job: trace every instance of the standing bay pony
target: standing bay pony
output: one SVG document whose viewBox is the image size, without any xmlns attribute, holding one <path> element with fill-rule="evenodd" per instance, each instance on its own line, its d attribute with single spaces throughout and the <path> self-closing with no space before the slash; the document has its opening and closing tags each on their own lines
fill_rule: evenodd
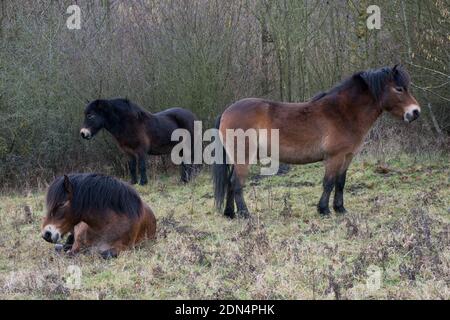
<svg viewBox="0 0 450 320">
<path fill-rule="evenodd" d="M 140 178 L 140 184 L 143 185 L 148 182 L 146 172 L 146 155 L 160 155 L 169 154 L 178 141 L 171 141 L 171 136 L 173 131 L 180 128 L 188 130 L 193 138 L 194 134 L 194 122 L 197 118 L 191 111 L 181 108 L 173 108 L 154 114 L 148 112 L 126 99 L 113 99 L 109 100 L 96 100 L 88 104 L 85 109 L 85 118 L 83 126 L 80 131 L 81 137 L 88 140 L 92 138 L 97 132 L 103 128 L 112 134 L 119 146 L 129 157 L 129 168 L 131 176 L 131 184 L 137 183 L 137 163 L 139 164 Z M 181 181 L 188 182 L 192 176 L 193 165 L 183 163 L 181 166 Z"/>
<path fill-rule="evenodd" d="M 129 185 L 111 177 L 97 174 L 71 174 L 56 179 L 49 187 L 46 199 L 47 213 L 42 226 L 42 236 L 47 242 L 56 243 L 65 235 L 70 233 L 63 249 L 73 255 L 87 249 L 98 251 L 105 258 L 116 257 L 120 251 L 132 247 L 145 239 L 155 238 L 156 220 L 151 208 L 143 202 L 135 190 Z"/>
<path fill-rule="evenodd" d="M 323 192 L 318 205 L 319 214 L 326 215 L 330 214 L 329 201 L 331 192 L 335 187 L 334 210 L 339 213 L 345 213 L 343 194 L 347 169 L 354 156 L 359 150 L 367 133 L 384 110 L 409 123 L 419 118 L 421 109 L 409 90 L 410 80 L 409 74 L 402 67 L 396 66 L 361 72 L 355 74 L 327 92 L 321 93 L 308 102 L 302 103 L 284 103 L 252 98 L 241 100 L 228 107 L 217 121 L 216 126 L 220 131 L 223 145 L 227 148 L 226 129 L 279 129 L 279 161 L 298 165 L 323 161 L 325 166 L 325 175 L 323 181 Z M 235 215 L 234 201 L 240 215 L 248 216 L 248 210 L 243 197 L 243 188 L 250 164 L 243 164 L 215 164 L 213 168 L 213 176 L 215 191 L 215 200 L 218 208 L 222 208 L 226 196 L 225 215 L 231 218 Z M 232 154 L 233 150 L 226 150 L 228 154 Z"/>
</svg>

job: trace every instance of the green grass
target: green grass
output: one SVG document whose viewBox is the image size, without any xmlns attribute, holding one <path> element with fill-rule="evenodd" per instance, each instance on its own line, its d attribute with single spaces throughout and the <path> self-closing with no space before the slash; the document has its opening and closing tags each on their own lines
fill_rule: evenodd
<svg viewBox="0 0 450 320">
<path fill-rule="evenodd" d="M 250 177 L 246 189 L 246 199 L 252 214 L 252 219 L 229 221 L 214 210 L 211 181 L 206 168 L 193 183 L 186 186 L 179 183 L 177 175 L 154 178 L 148 186 L 137 188 L 144 200 L 153 208 L 158 220 L 158 239 L 121 254 L 117 259 L 106 261 L 95 255 L 82 255 L 71 258 L 55 253 L 52 246 L 40 239 L 40 222 L 45 213 L 43 192 L 31 192 L 25 195 L 2 195 L 0 201 L 0 299 L 117 299 L 124 298 L 153 299 L 214 299 L 218 298 L 257 299 L 351 299 L 366 298 L 381 299 L 450 298 L 450 239 L 450 171 L 448 158 L 419 161 L 401 157 L 387 163 L 385 173 L 373 160 L 359 160 L 353 163 L 349 171 L 345 196 L 348 212 L 345 216 L 333 214 L 327 219 L 316 214 L 316 205 L 321 193 L 322 164 L 293 166 L 286 175 L 262 178 Z M 80 289 L 68 289 L 65 284 L 69 265 L 82 267 L 82 283 Z M 381 268 L 381 287 L 377 290 L 368 290 L 366 283 L 370 266 Z M 31 207 L 31 216 L 25 214 L 24 206 Z"/>
</svg>

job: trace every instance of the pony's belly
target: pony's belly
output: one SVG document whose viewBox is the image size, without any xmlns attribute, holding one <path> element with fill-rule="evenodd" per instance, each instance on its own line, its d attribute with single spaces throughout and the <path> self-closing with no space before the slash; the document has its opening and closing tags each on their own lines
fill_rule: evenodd
<svg viewBox="0 0 450 320">
<path fill-rule="evenodd" d="M 280 161 L 289 164 L 305 164 L 317 162 L 324 160 L 324 154 L 322 151 L 312 147 L 305 147 L 303 148 L 280 148 L 279 155 Z"/>
<path fill-rule="evenodd" d="M 151 146 L 148 151 L 148 154 L 151 155 L 163 155 L 171 153 L 172 150 L 176 143 L 171 143 L 169 144 L 168 144 L 160 146 Z"/>
</svg>

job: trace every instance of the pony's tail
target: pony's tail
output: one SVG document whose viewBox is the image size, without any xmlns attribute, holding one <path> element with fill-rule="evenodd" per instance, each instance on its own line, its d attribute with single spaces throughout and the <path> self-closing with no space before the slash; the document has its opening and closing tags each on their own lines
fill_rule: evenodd
<svg viewBox="0 0 450 320">
<path fill-rule="evenodd" d="M 214 142 L 220 144 L 218 147 L 223 149 L 223 160 L 220 164 L 215 162 L 212 167 L 212 171 L 214 188 L 214 192 L 215 204 L 217 209 L 222 210 L 224 202 L 225 196 L 230 186 L 231 180 L 231 166 L 227 164 L 226 153 L 225 149 L 218 136 Z M 215 128 L 219 129 L 220 126 L 221 116 L 217 116 L 215 123 Z M 215 149 L 218 150 L 218 148 Z"/>
</svg>

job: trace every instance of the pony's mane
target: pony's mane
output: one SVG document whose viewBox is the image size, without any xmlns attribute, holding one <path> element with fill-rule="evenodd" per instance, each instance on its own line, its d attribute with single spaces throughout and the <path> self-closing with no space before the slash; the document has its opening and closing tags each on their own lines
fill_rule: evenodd
<svg viewBox="0 0 450 320">
<path fill-rule="evenodd" d="M 139 118 L 144 115 L 146 111 L 126 98 L 115 98 L 117 99 L 104 100 L 107 104 L 113 108 L 117 113 L 122 114 L 129 113 L 127 114 L 132 114 L 136 117 Z"/>
<path fill-rule="evenodd" d="M 384 90 L 387 82 L 394 81 L 398 87 L 399 86 L 408 89 L 410 85 L 410 77 L 406 70 L 404 70 L 400 65 L 393 68 L 387 67 L 359 72 L 344 80 L 328 91 L 319 93 L 312 98 L 311 101 L 317 101 L 328 95 L 336 93 L 356 85 L 361 85 L 361 80 L 368 89 L 376 101 L 379 101 Z"/>
<path fill-rule="evenodd" d="M 73 197 L 71 202 L 73 214 L 79 216 L 89 211 L 95 212 L 101 214 L 107 210 L 111 210 L 119 214 L 126 215 L 130 217 L 138 217 L 140 214 L 142 202 L 136 191 L 130 186 L 112 177 L 99 174 L 70 174 L 68 176 L 72 185 L 73 193 Z M 64 186 L 64 177 L 59 177 L 53 181 L 49 188 L 47 193 L 46 204 L 49 210 L 64 203 L 68 200 L 68 196 Z"/>
</svg>

